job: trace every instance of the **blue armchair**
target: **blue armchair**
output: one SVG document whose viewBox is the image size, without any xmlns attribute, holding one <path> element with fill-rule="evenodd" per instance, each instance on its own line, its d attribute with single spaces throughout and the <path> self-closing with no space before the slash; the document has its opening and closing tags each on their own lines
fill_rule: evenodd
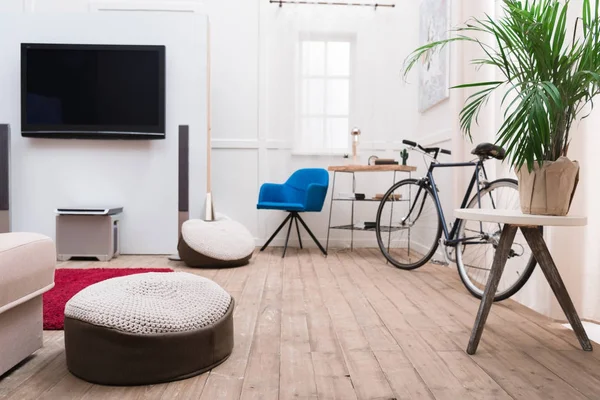
<svg viewBox="0 0 600 400">
<path fill-rule="evenodd" d="M 322 252 L 326 255 L 326 251 L 300 216 L 299 212 L 321 212 L 329 186 L 329 173 L 324 169 L 314 168 L 296 170 L 284 184 L 266 183 L 261 186 L 257 205 L 257 209 L 266 209 L 287 211 L 289 214 L 260 250 L 263 251 L 289 221 L 289 225 L 282 258 L 285 256 L 292 226 L 295 223 L 301 249 L 302 245 L 298 223 L 299 221 Z"/>
</svg>

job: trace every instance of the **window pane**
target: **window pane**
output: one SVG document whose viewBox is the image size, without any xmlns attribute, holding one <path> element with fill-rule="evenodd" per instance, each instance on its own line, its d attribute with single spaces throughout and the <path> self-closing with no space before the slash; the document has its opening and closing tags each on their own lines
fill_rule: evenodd
<svg viewBox="0 0 600 400">
<path fill-rule="evenodd" d="M 349 115 L 349 80 L 343 79 L 336 79 L 327 81 L 327 102 L 326 113 L 329 115 Z"/>
<path fill-rule="evenodd" d="M 310 115 L 324 115 L 325 80 L 321 79 L 304 79 L 303 82 L 302 107 L 302 113 Z"/>
<path fill-rule="evenodd" d="M 325 75 L 325 42 L 305 41 L 302 44 L 302 75 Z"/>
<path fill-rule="evenodd" d="M 330 76 L 350 76 L 350 42 L 328 42 L 327 47 L 327 74 Z"/>
<path fill-rule="evenodd" d="M 324 126 L 323 122 L 323 118 L 303 118 L 301 121 L 301 133 L 302 131 L 301 140 L 301 145 L 303 148 L 320 149 L 323 147 L 323 138 L 324 134 L 323 130 Z"/>
<path fill-rule="evenodd" d="M 350 135 L 349 128 L 348 118 L 328 118 L 326 122 L 326 147 L 333 148 L 342 149 L 347 149 Z"/>
</svg>

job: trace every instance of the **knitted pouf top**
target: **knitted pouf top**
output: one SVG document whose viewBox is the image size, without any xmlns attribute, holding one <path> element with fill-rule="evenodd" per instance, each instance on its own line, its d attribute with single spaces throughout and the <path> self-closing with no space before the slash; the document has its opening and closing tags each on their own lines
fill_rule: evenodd
<svg viewBox="0 0 600 400">
<path fill-rule="evenodd" d="M 102 326 L 133 334 L 146 335 L 192 331 L 212 325 L 221 319 L 226 313 L 232 301 L 231 297 L 226 291 L 213 281 L 193 274 L 183 272 L 161 273 L 153 272 L 114 278 L 97 283 L 82 290 L 70 299 L 65 306 L 65 317 L 75 319 L 95 325 Z"/>
<path fill-rule="evenodd" d="M 214 221 L 206 221 L 195 219 L 185 221 L 182 225 L 181 233 L 184 240 L 188 245 L 193 250 L 208 257 L 220 260 L 234 260 L 246 257 L 254 251 L 256 244 L 253 236 L 244 225 L 236 221 L 225 219 Z"/>
</svg>

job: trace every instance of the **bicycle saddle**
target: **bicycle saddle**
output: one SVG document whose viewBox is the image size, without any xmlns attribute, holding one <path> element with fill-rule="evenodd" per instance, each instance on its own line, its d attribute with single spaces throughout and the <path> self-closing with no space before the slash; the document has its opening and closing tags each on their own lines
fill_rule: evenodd
<svg viewBox="0 0 600 400">
<path fill-rule="evenodd" d="M 476 155 L 482 157 L 491 158 L 495 158 L 502 161 L 505 157 L 505 151 L 502 147 L 489 143 L 480 143 L 476 148 L 472 150 L 471 154 Z"/>
</svg>

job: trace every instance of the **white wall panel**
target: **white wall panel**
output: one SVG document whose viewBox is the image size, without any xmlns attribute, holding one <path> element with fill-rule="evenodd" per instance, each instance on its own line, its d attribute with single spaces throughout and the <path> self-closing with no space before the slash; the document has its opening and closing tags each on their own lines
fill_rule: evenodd
<svg viewBox="0 0 600 400">
<path fill-rule="evenodd" d="M 84 12 L 89 10 L 89 0 L 25 0 L 26 6 L 26 11 L 31 12 Z"/>
<path fill-rule="evenodd" d="M 225 215 L 243 224 L 256 236 L 257 232 L 257 211 L 256 206 L 258 198 L 257 174 L 258 152 L 254 149 L 212 149 L 212 180 L 215 211 Z"/>
<path fill-rule="evenodd" d="M 3 13 L 16 12 L 20 12 L 24 11 L 25 4 L 24 0 L 3 0 L 1 1 L 0 2 L 0 12 Z"/>
<path fill-rule="evenodd" d="M 206 0 L 206 7 L 210 22 L 211 30 L 211 87 L 212 109 L 212 137 L 218 139 L 257 139 L 258 133 L 258 0 L 236 0 L 232 1 L 212 0 Z"/>
<path fill-rule="evenodd" d="M 117 204 L 124 207 L 121 244 L 123 253 L 167 254 L 176 251 L 177 233 L 177 158 L 178 154 L 177 125 L 190 124 L 191 165 L 190 179 L 195 183 L 190 190 L 191 216 L 200 216 L 205 193 L 206 147 L 206 65 L 206 17 L 189 13 L 66 13 L 0 14 L 0 51 L 4 56 L 0 68 L 0 120 L 11 124 L 11 208 L 14 230 L 38 232 L 55 237 L 55 209 L 59 207 L 85 207 Z M 22 137 L 20 133 L 20 46 L 21 42 L 70 43 L 157 44 L 166 46 L 166 140 L 132 141 L 38 139 Z"/>
</svg>

